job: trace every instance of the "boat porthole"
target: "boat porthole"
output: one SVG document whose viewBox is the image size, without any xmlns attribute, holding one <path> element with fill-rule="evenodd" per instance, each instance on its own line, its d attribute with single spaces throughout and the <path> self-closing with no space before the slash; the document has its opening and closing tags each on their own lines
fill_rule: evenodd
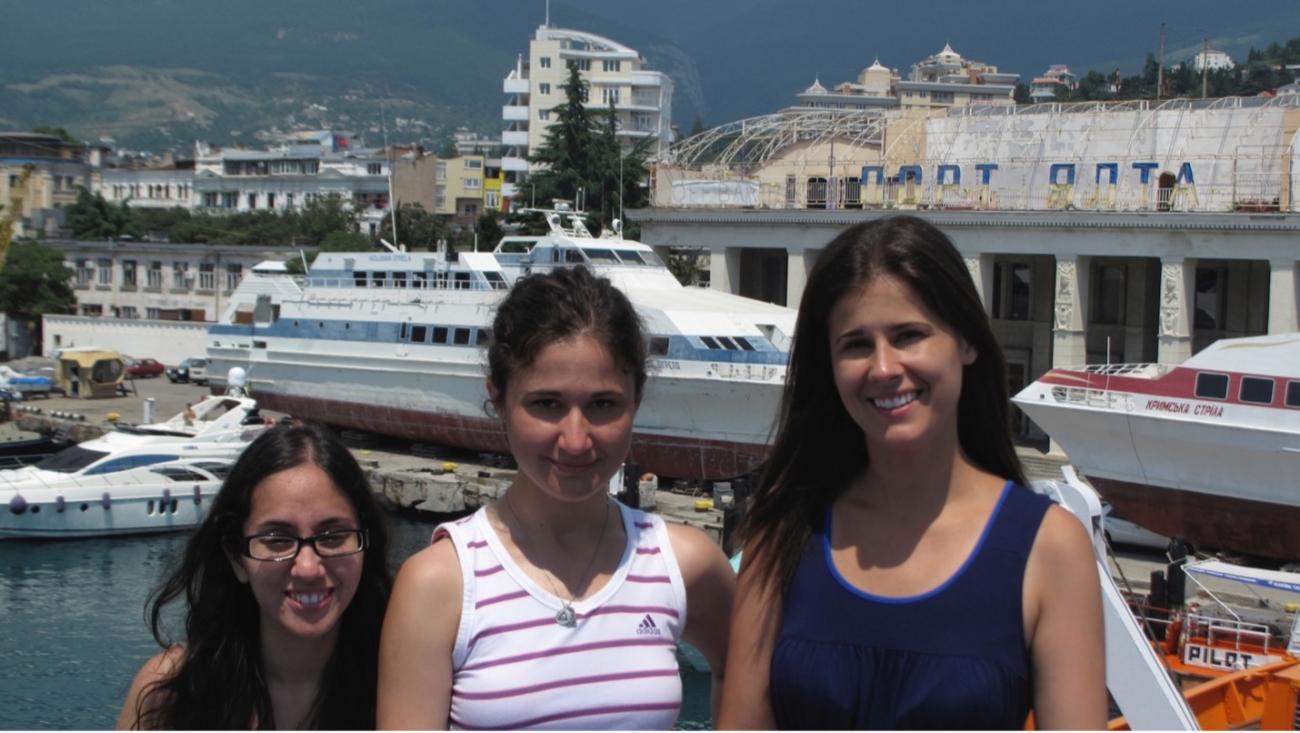
<svg viewBox="0 0 1300 733">
<path fill-rule="evenodd" d="M 154 507 L 154 502 L 152 499 L 147 501 L 147 514 L 152 516 L 155 512 Z"/>
<path fill-rule="evenodd" d="M 83 502 L 80 506 L 80 511 L 84 512 L 88 510 L 88 504 Z"/>
<path fill-rule="evenodd" d="M 32 513 L 35 514 L 35 513 L 39 513 L 41 508 L 40 505 L 33 505 L 31 508 Z"/>
<path fill-rule="evenodd" d="M 177 499 L 173 499 L 170 503 L 170 513 L 174 515 L 178 512 L 179 502 Z"/>
</svg>

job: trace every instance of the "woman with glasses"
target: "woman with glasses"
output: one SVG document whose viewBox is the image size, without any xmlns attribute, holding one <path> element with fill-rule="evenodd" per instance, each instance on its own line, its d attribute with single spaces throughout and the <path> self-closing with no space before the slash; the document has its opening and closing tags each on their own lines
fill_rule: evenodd
<svg viewBox="0 0 1300 733">
<path fill-rule="evenodd" d="M 207 516 L 188 543 L 183 558 L 153 597 L 150 609 L 151 630 L 164 650 L 148 661 L 134 679 L 118 721 L 119 729 L 373 729 L 378 639 L 392 580 L 386 566 L 387 536 L 380 512 L 358 463 L 336 437 L 319 426 L 277 427 L 264 433 L 247 448 L 233 467 Z M 163 608 L 182 597 L 186 611 L 184 640 L 170 643 L 163 629 Z"/>
</svg>

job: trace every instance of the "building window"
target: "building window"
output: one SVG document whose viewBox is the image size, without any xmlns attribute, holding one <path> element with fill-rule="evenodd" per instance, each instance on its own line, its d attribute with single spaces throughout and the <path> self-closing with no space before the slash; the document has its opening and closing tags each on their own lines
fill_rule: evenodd
<svg viewBox="0 0 1300 733">
<path fill-rule="evenodd" d="M 653 132 L 655 127 L 654 118 L 653 113 L 645 112 L 635 112 L 632 116 L 632 129 L 636 131 Z"/>
<path fill-rule="evenodd" d="M 85 316 L 102 317 L 103 313 L 103 309 L 102 305 L 96 304 L 83 304 L 81 308 L 81 315 Z"/>
<path fill-rule="evenodd" d="M 187 288 L 188 263 L 184 262 L 173 262 L 173 279 L 172 288 Z"/>
<path fill-rule="evenodd" d="M 215 270 L 215 264 L 208 262 L 204 262 L 199 264 L 199 288 L 203 290 L 214 290 L 216 281 Z"/>
<path fill-rule="evenodd" d="M 464 161 L 464 167 L 467 169 L 481 169 L 483 165 L 483 161 L 478 159 L 468 159 Z"/>
<path fill-rule="evenodd" d="M 137 285 L 137 263 L 133 260 L 124 260 L 122 263 L 123 287 L 135 288 Z"/>
<path fill-rule="evenodd" d="M 500 196 L 499 192 L 493 191 L 489 191 L 484 193 L 484 202 L 486 207 L 490 209 L 495 209 L 499 207 L 500 201 Z"/>
<path fill-rule="evenodd" d="M 101 258 L 97 260 L 98 277 L 97 284 L 101 286 L 111 286 L 112 282 L 112 261 L 108 258 Z"/>
<path fill-rule="evenodd" d="M 219 204 L 219 195 L 215 192 L 204 192 L 202 202 L 203 207 L 210 208 L 216 208 Z"/>
<path fill-rule="evenodd" d="M 276 204 L 276 194 L 272 193 L 266 194 L 267 203 L 266 205 L 268 209 L 274 209 Z"/>
<path fill-rule="evenodd" d="M 367 163 L 367 173 L 370 175 L 383 175 L 382 165 L 381 163 Z"/>
<path fill-rule="evenodd" d="M 797 204 L 797 176 L 793 175 L 787 175 L 785 189 L 785 205 L 792 208 Z"/>
<path fill-rule="evenodd" d="M 546 95 L 550 94 L 551 89 L 551 85 L 548 83 L 539 83 L 539 94 Z"/>
<path fill-rule="evenodd" d="M 1122 324 L 1124 320 L 1126 280 L 1124 265 L 1104 265 L 1097 268 L 1096 275 L 1096 284 L 1094 294 L 1092 319 L 1095 323 L 1115 325 Z"/>
<path fill-rule="evenodd" d="M 1009 320 L 1029 320 L 1031 316 L 1032 292 L 1032 267 L 1026 263 L 999 263 L 995 269 L 992 306 L 993 318 Z"/>
<path fill-rule="evenodd" d="M 118 317 L 124 319 L 131 319 L 133 320 L 138 318 L 138 309 L 134 306 L 121 306 Z"/>
<path fill-rule="evenodd" d="M 590 71 L 591 64 L 590 59 L 581 58 L 570 61 L 570 64 L 576 65 L 579 71 Z"/>
<path fill-rule="evenodd" d="M 89 259 L 83 258 L 76 260 L 75 267 L 75 285 L 78 287 L 88 287 L 93 278 L 93 268 Z"/>
<path fill-rule="evenodd" d="M 146 309 L 146 318 L 152 320 L 157 320 L 161 319 L 161 309 L 156 307 L 150 307 Z"/>
<path fill-rule="evenodd" d="M 233 291 L 238 285 L 242 277 L 242 265 L 238 264 L 227 264 L 226 270 L 225 291 Z"/>
<path fill-rule="evenodd" d="M 465 178 L 463 181 L 463 185 L 466 190 L 477 190 L 481 188 L 482 183 L 481 179 L 475 178 Z"/>
<path fill-rule="evenodd" d="M 162 287 L 162 261 L 154 261 L 150 263 L 150 267 L 147 273 L 146 283 L 146 287 L 151 289 L 158 290 Z"/>
<path fill-rule="evenodd" d="M 254 193 L 248 193 L 247 196 L 247 208 L 252 210 L 257 208 L 257 195 Z"/>
<path fill-rule="evenodd" d="M 550 120 L 550 111 L 548 110 L 542 109 L 538 111 L 538 116 L 539 120 L 546 121 Z"/>
<path fill-rule="evenodd" d="M 541 68 L 547 69 L 551 68 L 551 58 L 548 56 L 543 56 L 539 58 L 539 64 Z"/>
<path fill-rule="evenodd" d="M 606 72 L 617 72 L 621 70 L 621 60 L 604 60 L 602 63 L 603 70 Z"/>
<path fill-rule="evenodd" d="M 221 194 L 221 208 L 234 209 L 238 207 L 238 192 L 227 192 Z"/>
<path fill-rule="evenodd" d="M 1226 301 L 1225 292 L 1227 280 L 1227 268 L 1222 266 L 1208 266 L 1196 268 L 1196 291 L 1194 301 L 1194 330 L 1221 330 L 1224 326 L 1226 311 Z"/>
<path fill-rule="evenodd" d="M 614 104 L 618 104 L 620 100 L 620 90 L 617 88 L 604 88 L 602 91 L 602 101 L 604 105 Z"/>
<path fill-rule="evenodd" d="M 437 181 L 445 181 L 447 177 L 447 166 L 445 161 L 437 161 L 435 165 L 435 177 Z"/>
</svg>

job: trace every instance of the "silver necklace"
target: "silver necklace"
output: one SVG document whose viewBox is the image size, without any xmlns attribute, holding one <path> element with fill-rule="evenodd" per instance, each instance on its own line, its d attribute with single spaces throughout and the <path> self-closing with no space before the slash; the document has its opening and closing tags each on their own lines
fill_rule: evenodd
<svg viewBox="0 0 1300 733">
<path fill-rule="evenodd" d="M 571 595 L 568 601 L 560 593 L 551 573 L 544 568 L 540 568 L 543 572 L 545 578 L 553 593 L 561 602 L 561 608 L 555 613 L 554 620 L 560 627 L 571 628 L 576 627 L 577 615 L 572 605 L 577 599 L 577 595 Z M 608 502 L 606 502 L 601 529 L 591 555 L 580 579 L 579 591 L 584 589 L 589 581 L 594 562 L 603 544 L 603 539 L 606 533 L 609 519 Z M 508 510 L 516 526 L 523 530 L 523 525 L 514 510 L 509 491 L 506 492 L 505 501 Z"/>
</svg>

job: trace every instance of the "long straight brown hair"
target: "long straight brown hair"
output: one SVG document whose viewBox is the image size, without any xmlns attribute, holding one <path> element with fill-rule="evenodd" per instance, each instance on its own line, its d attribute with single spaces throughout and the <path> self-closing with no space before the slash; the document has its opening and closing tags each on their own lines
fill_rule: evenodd
<svg viewBox="0 0 1300 733">
<path fill-rule="evenodd" d="M 852 226 L 833 239 L 819 257 L 809 275 L 799 309 L 774 446 L 762 472 L 744 526 L 745 570 L 758 573 L 763 588 L 784 595 L 810 535 L 851 479 L 870 462 L 863 433 L 844 408 L 833 378 L 828 322 L 832 309 L 844 296 L 859 291 L 877 276 L 891 276 L 910 287 L 931 311 L 977 351 L 977 359 L 964 369 L 958 408 L 958 438 L 963 451 L 978 467 L 1009 480 L 1026 483 L 1011 437 L 1006 363 L 964 260 L 943 231 L 915 216 L 894 216 Z"/>
</svg>

